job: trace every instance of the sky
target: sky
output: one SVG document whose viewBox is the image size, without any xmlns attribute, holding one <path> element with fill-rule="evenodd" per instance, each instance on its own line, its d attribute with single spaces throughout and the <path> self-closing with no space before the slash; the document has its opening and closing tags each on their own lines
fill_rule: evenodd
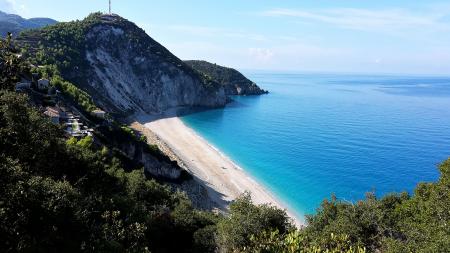
<svg viewBox="0 0 450 253">
<path fill-rule="evenodd" d="M 161 43 L 181 59 L 199 59 L 240 69 L 251 70 L 273 70 L 277 71 L 371 73 L 433 75 L 450 75 L 450 0 L 326 0 L 228 0 L 224 1 L 198 0 L 166 0 L 162 1 L 144 0 L 112 0 L 113 11 L 142 27 L 153 38 Z M 83 18 L 92 12 L 100 11 L 107 12 L 109 0 L 0 0 L 0 10 L 18 14 L 24 17 L 50 17 L 62 22 Z"/>
</svg>

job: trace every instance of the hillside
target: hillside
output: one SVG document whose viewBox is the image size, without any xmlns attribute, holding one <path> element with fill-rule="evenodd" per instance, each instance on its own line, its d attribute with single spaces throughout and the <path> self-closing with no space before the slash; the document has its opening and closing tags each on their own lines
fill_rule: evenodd
<svg viewBox="0 0 450 253">
<path fill-rule="evenodd" d="M 257 95 L 269 93 L 257 86 L 255 83 L 248 79 L 242 74 L 238 71 L 234 69 L 222 66 L 204 61 L 191 60 L 189 61 L 185 61 L 185 63 L 192 67 L 192 68 L 209 77 L 213 80 L 221 84 L 225 89 L 225 93 L 228 95 Z"/>
<path fill-rule="evenodd" d="M 227 99 L 223 88 L 216 82 L 204 79 L 200 74 L 194 71 L 165 48 L 146 34 L 143 30 L 127 20 L 115 15 L 104 15 L 96 13 L 81 21 L 61 23 L 38 30 L 29 31 L 18 38 L 19 43 L 29 48 L 28 57 L 33 59 L 35 65 L 53 65 L 63 77 L 89 93 L 100 107 L 111 113 L 116 113 L 120 115 L 127 115 L 135 113 L 157 113 L 178 106 L 200 106 L 213 107 L 226 105 Z"/>
<path fill-rule="evenodd" d="M 28 29 L 32 29 L 44 27 L 50 25 L 57 23 L 57 21 L 52 19 L 46 18 L 38 18 L 24 19 L 18 15 L 10 14 L 0 11 L 0 35 L 3 39 L 7 34 L 8 32 L 12 32 L 13 36 L 18 36 L 21 31 Z"/>
</svg>

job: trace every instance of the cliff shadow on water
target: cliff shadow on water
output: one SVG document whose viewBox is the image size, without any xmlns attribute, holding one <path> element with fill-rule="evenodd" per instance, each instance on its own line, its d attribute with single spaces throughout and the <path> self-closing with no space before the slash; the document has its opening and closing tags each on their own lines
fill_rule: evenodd
<svg viewBox="0 0 450 253">
<path fill-rule="evenodd" d="M 240 96 L 236 95 L 228 98 L 228 103 L 223 107 L 204 107 L 200 106 L 192 107 L 178 107 L 172 108 L 160 113 L 151 114 L 143 113 L 137 113 L 125 119 L 128 124 L 135 122 L 137 122 L 143 125 L 152 122 L 163 119 L 178 117 L 180 118 L 194 114 L 209 112 L 214 111 L 210 116 L 216 118 L 222 118 L 225 111 L 225 107 L 228 109 L 241 110 L 250 106 L 246 103 L 241 102 L 241 99 L 245 98 L 247 100 L 252 99 L 252 106 L 258 103 L 262 98 L 260 95 L 256 95 Z"/>
</svg>

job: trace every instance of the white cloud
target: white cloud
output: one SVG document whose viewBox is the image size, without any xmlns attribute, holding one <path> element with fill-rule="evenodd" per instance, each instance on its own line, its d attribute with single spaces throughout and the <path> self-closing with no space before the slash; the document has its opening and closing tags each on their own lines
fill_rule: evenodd
<svg viewBox="0 0 450 253">
<path fill-rule="evenodd" d="M 20 1 L 14 0 L 0 0 L 0 10 L 4 11 L 4 12 L 22 15 L 25 15 L 29 13 L 29 12 L 25 4 L 18 2 Z"/>
<path fill-rule="evenodd" d="M 0 0 L 0 10 L 7 13 L 15 13 L 13 6 L 9 0 Z"/>
<path fill-rule="evenodd" d="M 235 29 L 229 29 L 214 27 L 203 26 L 185 25 L 172 25 L 165 28 L 173 31 L 187 33 L 193 35 L 199 36 L 218 37 L 234 38 L 241 39 L 245 39 L 257 41 L 264 41 L 268 39 L 264 35 L 251 33 L 244 31 L 240 30 L 236 31 Z"/>
<path fill-rule="evenodd" d="M 267 63 L 271 61 L 274 56 L 275 55 L 273 50 L 265 48 L 249 48 L 249 55 L 257 61 L 263 63 Z"/>
<path fill-rule="evenodd" d="M 261 15 L 275 17 L 290 17 L 297 18 L 302 21 L 318 22 L 336 26 L 341 28 L 357 30 L 382 31 L 387 32 L 408 29 L 430 29 L 449 30 L 450 24 L 440 21 L 449 13 L 442 11 L 440 12 L 432 11 L 420 13 L 415 13 L 407 10 L 401 9 L 369 10 L 365 9 L 345 8 L 336 8 L 334 9 L 306 10 L 284 9 L 274 9 L 262 12 Z"/>
<path fill-rule="evenodd" d="M 309 24 L 308 28 L 315 25 L 330 28 L 347 29 L 351 31 L 339 31 L 338 36 L 334 33 L 327 34 L 320 31 L 316 33 L 291 27 L 275 32 L 268 30 L 268 32 L 260 31 L 263 35 L 248 31 L 241 27 L 226 27 L 198 26 L 186 24 L 172 25 L 155 25 L 143 24 L 147 31 L 176 55 L 183 59 L 201 59 L 240 69 L 256 69 L 359 72 L 402 73 L 450 73 L 450 52 L 448 48 L 450 19 L 450 4 L 448 8 L 428 9 L 424 7 L 420 13 L 404 9 L 373 10 L 355 9 L 334 9 L 298 10 L 276 9 L 258 13 L 264 16 L 263 21 L 269 17 L 285 17 L 281 20 L 286 26 L 294 24 Z M 368 31 L 371 36 L 359 36 L 359 31 Z"/>
</svg>

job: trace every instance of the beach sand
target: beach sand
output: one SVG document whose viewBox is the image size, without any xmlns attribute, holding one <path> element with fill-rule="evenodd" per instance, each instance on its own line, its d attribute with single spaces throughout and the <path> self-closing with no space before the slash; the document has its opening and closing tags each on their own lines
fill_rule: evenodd
<svg viewBox="0 0 450 253">
<path fill-rule="evenodd" d="M 295 225 L 299 227 L 304 226 L 304 220 L 293 212 L 288 210 L 284 204 L 273 196 L 267 189 L 257 182 L 242 169 L 234 163 L 227 157 L 188 127 L 177 117 L 175 112 L 167 112 L 164 117 L 154 118 L 148 116 L 140 117 L 138 122 L 148 122 L 143 125 L 158 137 L 182 162 L 186 169 L 205 185 L 210 199 L 216 204 L 218 209 L 223 210 L 227 210 L 229 203 L 247 191 L 251 193 L 251 197 L 255 204 L 271 204 L 287 211 L 288 215 L 293 219 Z M 140 129 L 135 121 L 133 128 Z"/>
</svg>

